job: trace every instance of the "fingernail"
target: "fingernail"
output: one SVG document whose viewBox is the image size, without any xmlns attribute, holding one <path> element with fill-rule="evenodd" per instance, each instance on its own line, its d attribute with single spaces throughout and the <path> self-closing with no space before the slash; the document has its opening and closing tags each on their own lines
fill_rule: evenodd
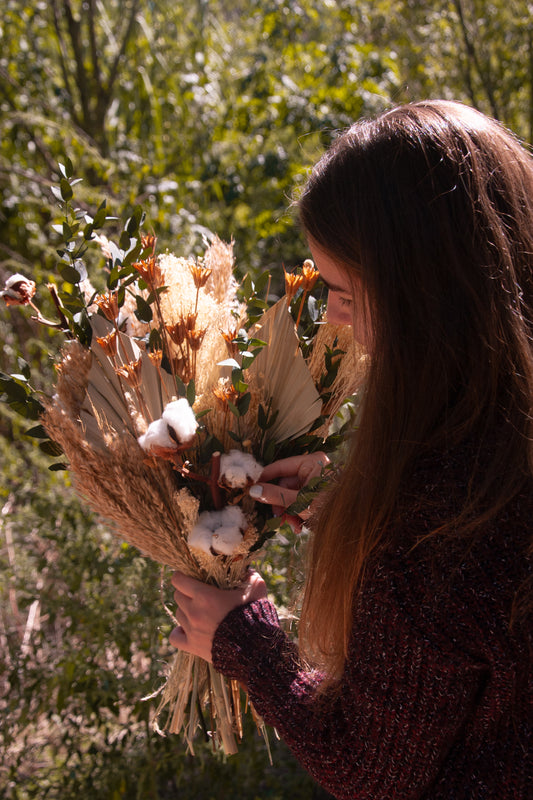
<svg viewBox="0 0 533 800">
<path fill-rule="evenodd" d="M 256 484 L 251 486 L 248 491 L 249 495 L 254 499 L 259 499 L 262 497 L 263 493 L 263 487 L 260 485 Z"/>
</svg>

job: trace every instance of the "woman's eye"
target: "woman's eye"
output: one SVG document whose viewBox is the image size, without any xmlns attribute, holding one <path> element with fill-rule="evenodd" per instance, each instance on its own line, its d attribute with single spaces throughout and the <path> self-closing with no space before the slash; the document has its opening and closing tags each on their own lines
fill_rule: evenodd
<svg viewBox="0 0 533 800">
<path fill-rule="evenodd" d="M 341 305 L 344 306 L 348 307 L 352 305 L 352 300 L 349 298 L 344 297 L 340 296 L 339 299 Z"/>
</svg>

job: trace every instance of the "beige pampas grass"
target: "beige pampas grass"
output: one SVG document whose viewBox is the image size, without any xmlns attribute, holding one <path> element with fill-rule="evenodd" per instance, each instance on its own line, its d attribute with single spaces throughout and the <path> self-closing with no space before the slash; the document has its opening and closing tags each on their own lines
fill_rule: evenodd
<svg viewBox="0 0 533 800">
<path fill-rule="evenodd" d="M 212 272 L 207 284 L 199 290 L 195 285 L 191 269 L 197 263 L 190 259 L 182 259 L 168 253 L 159 257 L 159 263 L 163 276 L 163 282 L 168 288 L 161 296 L 161 306 L 165 322 L 169 326 L 177 325 L 192 315 L 196 316 L 194 328 L 198 331 L 205 331 L 201 341 L 201 345 L 196 353 L 194 374 L 197 394 L 202 394 L 208 386 L 218 379 L 220 371 L 215 365 L 227 356 L 226 345 L 221 333 L 236 326 L 243 314 L 243 310 L 236 297 L 236 283 L 227 277 L 227 267 L 233 260 L 227 253 L 225 260 L 219 256 L 217 261 L 213 252 L 207 260 L 213 265 Z M 172 343 L 171 352 L 177 359 L 183 356 L 182 348 Z M 221 244 L 216 246 L 215 252 L 221 249 Z M 212 251 L 213 245 L 206 254 Z"/>
</svg>

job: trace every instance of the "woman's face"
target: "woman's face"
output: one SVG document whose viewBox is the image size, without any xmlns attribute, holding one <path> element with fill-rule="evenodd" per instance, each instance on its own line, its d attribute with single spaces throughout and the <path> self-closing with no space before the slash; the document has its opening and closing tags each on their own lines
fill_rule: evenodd
<svg viewBox="0 0 533 800">
<path fill-rule="evenodd" d="M 360 278 L 351 274 L 315 243 L 310 241 L 309 245 L 315 265 L 319 271 L 322 279 L 328 290 L 327 315 L 327 321 L 334 325 L 352 325 L 355 340 L 363 346 L 368 351 L 370 347 L 371 333 L 368 306 Z"/>
</svg>

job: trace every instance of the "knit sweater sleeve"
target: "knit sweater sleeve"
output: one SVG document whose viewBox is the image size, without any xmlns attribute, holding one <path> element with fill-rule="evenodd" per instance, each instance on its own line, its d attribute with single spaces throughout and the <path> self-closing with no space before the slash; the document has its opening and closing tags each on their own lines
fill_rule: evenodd
<svg viewBox="0 0 533 800">
<path fill-rule="evenodd" d="M 352 649 L 339 692 L 317 695 L 316 690 L 322 676 L 300 668 L 297 651 L 280 627 L 274 607 L 266 600 L 257 601 L 232 611 L 217 629 L 212 651 L 214 668 L 246 685 L 255 708 L 267 723 L 275 727 L 298 759 L 320 784 L 340 800 L 354 798 L 361 800 L 423 797 L 433 782 L 471 712 L 481 675 L 479 666 L 459 653 L 439 647 L 420 631 L 390 589 L 366 593 L 365 605 L 356 616 Z"/>
</svg>

